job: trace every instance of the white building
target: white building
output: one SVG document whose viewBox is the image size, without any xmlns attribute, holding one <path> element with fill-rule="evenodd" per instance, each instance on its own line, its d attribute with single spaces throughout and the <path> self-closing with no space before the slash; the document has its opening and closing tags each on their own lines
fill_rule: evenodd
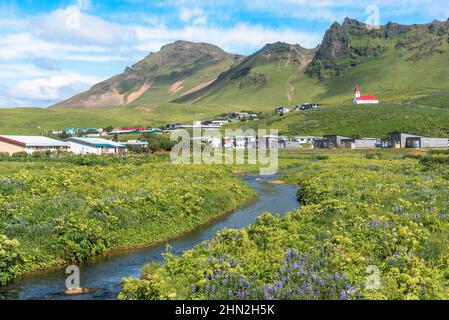
<svg viewBox="0 0 449 320">
<path fill-rule="evenodd" d="M 380 102 L 379 98 L 369 95 L 364 95 L 362 96 L 358 85 L 357 85 L 355 90 L 354 97 L 354 104 L 360 105 L 361 104 L 379 104 Z"/>
<path fill-rule="evenodd" d="M 27 136 L 5 135 L 0 135 L 0 152 L 4 152 L 10 154 L 21 152 L 25 152 L 29 154 L 36 152 L 50 151 L 51 152 L 64 151 L 68 151 L 70 146 L 66 143 L 61 141 L 41 136 Z"/>
<path fill-rule="evenodd" d="M 301 143 L 302 144 L 314 144 L 315 141 L 321 139 L 322 139 L 322 137 L 306 136 L 298 136 L 293 138 L 292 141 Z"/>
<path fill-rule="evenodd" d="M 291 110 L 288 108 L 284 106 L 282 106 L 275 109 L 276 114 L 282 114 L 289 113 Z"/>
<path fill-rule="evenodd" d="M 93 154 L 101 155 L 106 154 L 118 154 L 120 155 L 126 152 L 126 147 L 119 143 L 112 141 L 104 139 L 98 138 L 85 138 L 73 137 L 65 140 L 70 146 L 70 151 L 78 155 Z"/>
</svg>

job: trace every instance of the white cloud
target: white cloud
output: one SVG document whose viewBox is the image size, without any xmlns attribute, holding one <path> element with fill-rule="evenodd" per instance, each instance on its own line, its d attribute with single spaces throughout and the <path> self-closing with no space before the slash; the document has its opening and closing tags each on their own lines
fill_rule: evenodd
<svg viewBox="0 0 449 320">
<path fill-rule="evenodd" d="M 108 74 L 107 67 L 109 63 L 116 68 L 136 61 L 150 52 L 158 51 L 163 45 L 179 40 L 214 43 L 229 52 L 249 54 L 259 49 L 265 44 L 280 41 L 299 44 L 306 47 L 315 47 L 321 40 L 323 30 L 314 30 L 314 22 L 324 27 L 334 20 L 342 20 L 345 16 L 358 17 L 363 20 L 365 8 L 373 3 L 380 7 L 382 17 L 403 17 L 408 15 L 441 19 L 447 19 L 449 8 L 444 0 L 339 0 L 220 0 L 212 1 L 190 0 L 171 0 L 149 6 L 145 0 L 127 0 L 143 8 L 137 12 L 123 10 L 101 17 L 92 14 L 93 8 L 91 0 L 72 0 L 72 5 L 46 13 L 23 17 L 14 7 L 0 7 L 0 106 L 13 105 L 42 105 L 46 101 L 62 100 L 86 89 L 102 79 L 98 77 L 83 76 L 78 68 L 81 64 L 85 73 Z M 45 66 L 45 61 L 52 61 L 63 70 L 48 70 Z M 297 20 L 300 25 L 304 21 L 312 33 L 291 23 Z M 148 10 L 152 6 L 164 8 L 164 13 Z M 255 24 L 259 19 L 268 21 L 267 25 Z M 286 27 L 282 27 L 284 18 L 289 21 Z M 242 20 L 248 13 L 248 21 Z M 129 23 L 116 23 L 125 20 Z"/>
<path fill-rule="evenodd" d="M 65 99 L 73 95 L 89 88 L 96 83 L 100 82 L 102 79 L 98 77 L 90 76 L 83 76 L 73 73 L 66 74 L 57 75 L 47 78 L 41 78 L 30 80 L 19 80 L 13 87 L 8 89 L 9 94 L 11 99 L 42 101 L 50 101 L 52 100 L 57 101 Z"/>
<path fill-rule="evenodd" d="M 244 24 L 240 24 L 230 28 L 226 28 L 195 26 L 186 27 L 182 29 L 168 29 L 164 27 L 156 28 L 148 28 L 138 27 L 136 30 L 140 43 L 136 48 L 141 51 L 158 51 L 162 45 L 177 40 L 182 40 L 213 43 L 230 52 L 240 53 L 244 50 L 249 52 L 259 49 L 266 44 L 279 41 L 291 43 L 297 43 L 307 47 L 315 47 L 322 38 L 322 34 L 318 33 L 314 33 L 300 32 L 289 28 L 275 29 L 266 28 L 262 26 L 255 26 Z"/>
<path fill-rule="evenodd" d="M 55 39 L 61 42 L 78 43 L 94 45 L 109 46 L 117 46 L 130 43 L 136 40 L 135 32 L 130 27 L 108 22 L 101 18 L 83 13 L 78 6 L 71 6 L 65 9 L 59 9 L 43 16 L 38 23 L 36 29 L 39 36 L 48 39 Z"/>
<path fill-rule="evenodd" d="M 193 25 L 203 25 L 207 23 L 208 19 L 208 18 L 204 10 L 200 8 L 194 8 L 182 7 L 179 14 L 181 21 L 192 24 Z"/>
<path fill-rule="evenodd" d="M 76 0 L 75 2 L 75 6 L 77 6 L 80 10 L 85 11 L 90 10 L 92 8 L 92 4 L 90 0 Z"/>
<path fill-rule="evenodd" d="M 56 72 L 53 70 L 51 70 L 40 68 L 32 64 L 24 63 L 26 64 L 10 63 L 0 63 L 0 78 L 20 79 L 26 77 L 28 78 L 43 77 L 52 75 Z"/>
<path fill-rule="evenodd" d="M 0 38 L 0 60 L 7 60 L 27 59 L 40 57 L 57 60 L 82 61 L 123 61 L 127 59 L 116 52 L 118 51 L 116 48 L 112 49 L 105 47 L 89 45 L 75 45 L 67 44 L 56 41 L 51 41 L 47 39 L 43 39 L 30 33 L 12 33 Z"/>
</svg>

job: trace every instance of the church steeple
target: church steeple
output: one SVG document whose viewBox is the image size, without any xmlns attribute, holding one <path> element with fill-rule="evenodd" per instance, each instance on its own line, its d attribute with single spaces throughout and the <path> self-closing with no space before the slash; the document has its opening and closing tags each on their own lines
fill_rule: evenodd
<svg viewBox="0 0 449 320">
<path fill-rule="evenodd" d="M 357 83 L 356 88 L 354 94 L 355 99 L 359 98 L 361 97 L 361 93 L 358 85 Z"/>
</svg>

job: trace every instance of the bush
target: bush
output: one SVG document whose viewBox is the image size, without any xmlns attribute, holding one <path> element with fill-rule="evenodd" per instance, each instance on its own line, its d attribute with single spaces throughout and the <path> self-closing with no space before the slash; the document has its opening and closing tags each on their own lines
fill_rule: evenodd
<svg viewBox="0 0 449 320">
<path fill-rule="evenodd" d="M 58 236 L 58 240 L 64 252 L 65 259 L 72 262 L 81 262 L 93 255 L 101 253 L 107 249 L 109 242 L 104 233 L 102 227 L 97 225 L 94 221 L 83 221 L 74 215 L 66 219 L 63 218 L 57 219 L 57 226 L 55 230 Z"/>
<path fill-rule="evenodd" d="M 18 273 L 18 265 L 21 259 L 18 250 L 19 246 L 19 242 L 16 240 L 12 240 L 8 239 L 5 235 L 0 234 L 0 285 L 6 285 L 11 279 L 14 275 Z"/>
<path fill-rule="evenodd" d="M 143 134 L 141 140 L 146 141 L 149 143 L 148 149 L 149 148 L 152 152 L 165 151 L 171 151 L 171 150 L 176 144 L 176 142 L 173 142 L 169 139 L 171 138 L 167 135 L 159 134 Z"/>
<path fill-rule="evenodd" d="M 123 289 L 121 293 L 119 294 L 118 299 L 123 300 L 156 300 L 161 299 L 161 294 L 162 284 L 152 280 L 148 280 L 144 279 L 141 280 L 129 278 L 124 280 L 120 283 Z"/>
</svg>

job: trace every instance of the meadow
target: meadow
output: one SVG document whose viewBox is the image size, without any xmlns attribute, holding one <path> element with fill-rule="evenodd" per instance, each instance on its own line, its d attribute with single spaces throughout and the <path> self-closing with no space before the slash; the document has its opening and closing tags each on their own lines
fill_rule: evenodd
<svg viewBox="0 0 449 320">
<path fill-rule="evenodd" d="M 95 255 L 106 253 L 112 249 L 120 249 L 153 245 L 172 239 L 236 208 L 256 195 L 244 181 L 233 174 L 232 168 L 202 165 L 192 166 L 171 164 L 168 154 L 128 157 L 72 156 L 50 157 L 46 155 L 27 157 L 11 157 L 1 154 L 0 161 L 0 285 L 4 285 L 15 277 L 28 272 L 62 266 L 69 262 L 82 262 Z"/>
<path fill-rule="evenodd" d="M 164 265 L 151 264 L 142 268 L 142 279 L 124 279 L 120 299 L 223 299 L 227 300 L 264 299 L 329 299 L 333 300 L 366 299 L 448 299 L 449 273 L 449 192 L 449 155 L 448 151 L 366 151 L 362 152 L 336 150 L 319 155 L 298 152 L 295 157 L 302 160 L 304 168 L 286 174 L 284 181 L 299 184 L 298 199 L 303 207 L 283 218 L 262 212 L 256 223 L 242 230 L 222 230 L 214 239 L 203 243 L 179 256 L 166 252 Z M 296 152 L 289 152 L 289 157 L 294 160 Z"/>
<path fill-rule="evenodd" d="M 257 122 L 249 122 L 242 124 L 231 125 L 229 128 L 278 129 L 280 134 L 291 136 L 321 136 L 331 134 L 341 135 L 350 137 L 354 136 L 371 137 L 387 137 L 390 132 L 403 132 L 428 136 L 445 137 L 449 135 L 449 110 L 446 106 L 447 94 L 438 100 L 437 96 L 432 96 L 404 103 L 373 105 L 362 105 L 356 106 L 351 104 L 341 105 L 323 106 L 317 110 L 302 111 L 289 113 L 282 116 L 277 115 Z"/>
</svg>

